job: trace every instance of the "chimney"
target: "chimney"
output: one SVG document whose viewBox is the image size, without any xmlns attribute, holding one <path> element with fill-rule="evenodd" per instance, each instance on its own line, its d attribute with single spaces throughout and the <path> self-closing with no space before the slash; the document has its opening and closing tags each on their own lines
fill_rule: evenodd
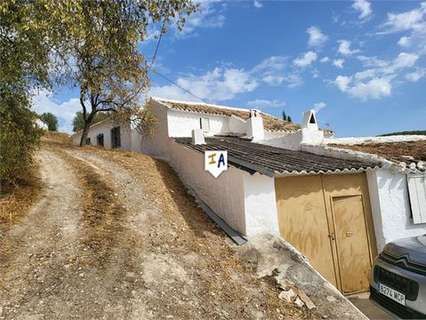
<svg viewBox="0 0 426 320">
<path fill-rule="evenodd" d="M 313 144 L 321 144 L 323 141 L 324 137 L 324 133 L 323 131 L 319 129 L 317 121 L 316 114 L 314 110 L 309 110 L 304 113 L 304 117 L 302 125 L 302 143 Z"/>
<path fill-rule="evenodd" d="M 316 114 L 314 110 L 309 110 L 305 112 L 304 113 L 304 117 L 302 125 L 302 129 L 310 129 L 316 131 L 314 130 L 319 130 L 318 124 L 317 123 Z"/>
<path fill-rule="evenodd" d="M 193 129 L 192 132 L 192 144 L 197 145 L 205 144 L 205 141 L 203 131 L 202 129 Z"/>
<path fill-rule="evenodd" d="M 250 112 L 250 117 L 247 121 L 248 125 L 248 129 L 247 136 L 252 138 L 252 141 L 259 141 L 264 139 L 264 132 L 263 119 L 260 111 L 256 109 L 251 109 Z"/>
</svg>

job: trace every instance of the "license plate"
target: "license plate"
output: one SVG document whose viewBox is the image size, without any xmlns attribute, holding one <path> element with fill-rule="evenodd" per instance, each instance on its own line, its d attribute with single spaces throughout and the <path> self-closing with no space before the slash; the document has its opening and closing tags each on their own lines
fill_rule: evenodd
<svg viewBox="0 0 426 320">
<path fill-rule="evenodd" d="M 380 283 L 379 284 L 379 292 L 389 298 L 403 305 L 405 305 L 405 295 L 399 292 Z"/>
</svg>

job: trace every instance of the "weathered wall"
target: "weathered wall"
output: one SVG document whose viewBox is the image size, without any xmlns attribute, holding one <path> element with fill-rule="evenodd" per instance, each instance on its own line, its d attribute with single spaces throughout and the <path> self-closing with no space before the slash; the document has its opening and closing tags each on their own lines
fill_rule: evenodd
<svg viewBox="0 0 426 320">
<path fill-rule="evenodd" d="M 379 252 L 382 250 L 385 244 L 397 239 L 407 237 L 421 235 L 426 233 L 426 224 L 413 224 L 409 200 L 406 178 L 405 174 L 397 172 L 391 169 L 380 169 L 368 173 L 368 179 L 372 209 L 374 223 L 375 227 L 377 244 Z"/>
</svg>

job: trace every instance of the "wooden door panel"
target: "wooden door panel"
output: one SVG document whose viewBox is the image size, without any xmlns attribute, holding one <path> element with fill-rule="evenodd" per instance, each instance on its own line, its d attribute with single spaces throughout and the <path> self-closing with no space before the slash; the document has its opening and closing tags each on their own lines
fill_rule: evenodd
<svg viewBox="0 0 426 320">
<path fill-rule="evenodd" d="M 278 217 L 281 236 L 293 245 L 301 252 L 308 257 L 313 267 L 318 271 L 329 281 L 336 286 L 336 278 L 329 235 L 328 223 L 326 213 L 321 177 L 319 176 L 301 176 L 296 177 L 288 177 L 275 179 L 278 210 Z"/>
<path fill-rule="evenodd" d="M 341 284 L 343 293 L 348 294 L 368 290 L 369 285 L 368 279 L 371 268 L 369 245 L 367 237 L 367 228 L 364 216 L 365 216 L 362 195 L 354 195 L 352 196 L 341 196 L 332 198 L 336 237 L 337 254 L 340 272 Z"/>
</svg>

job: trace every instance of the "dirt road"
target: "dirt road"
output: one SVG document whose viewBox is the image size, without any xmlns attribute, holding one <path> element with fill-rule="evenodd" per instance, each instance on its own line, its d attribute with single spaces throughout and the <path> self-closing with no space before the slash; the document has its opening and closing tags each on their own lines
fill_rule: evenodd
<svg viewBox="0 0 426 320">
<path fill-rule="evenodd" d="M 91 148 L 80 149 L 53 144 L 44 144 L 38 155 L 44 188 L 38 201 L 20 222 L 12 226 L 0 239 L 0 319 L 282 319 L 315 317 L 278 299 L 278 290 L 269 279 L 259 280 L 241 265 L 225 235 L 209 221 L 186 193 L 182 185 L 167 165 L 140 154 L 102 151 Z"/>
</svg>

